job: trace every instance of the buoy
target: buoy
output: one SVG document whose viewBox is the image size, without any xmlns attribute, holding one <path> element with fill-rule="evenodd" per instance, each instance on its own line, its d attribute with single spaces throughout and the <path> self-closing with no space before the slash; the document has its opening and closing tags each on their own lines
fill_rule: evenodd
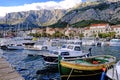
<svg viewBox="0 0 120 80">
<path fill-rule="evenodd" d="M 103 67 L 102 69 L 105 73 L 106 70 L 107 69 Z"/>
<path fill-rule="evenodd" d="M 94 64 L 98 64 L 100 62 L 96 61 L 91 62 Z"/>
</svg>

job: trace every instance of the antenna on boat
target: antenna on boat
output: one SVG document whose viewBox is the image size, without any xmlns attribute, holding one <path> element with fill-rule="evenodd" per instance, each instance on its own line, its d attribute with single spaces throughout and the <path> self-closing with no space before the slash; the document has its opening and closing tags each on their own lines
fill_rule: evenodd
<svg viewBox="0 0 120 80">
<path fill-rule="evenodd" d="M 91 46 L 89 49 L 89 55 L 92 56 L 91 50 L 92 50 Z"/>
</svg>

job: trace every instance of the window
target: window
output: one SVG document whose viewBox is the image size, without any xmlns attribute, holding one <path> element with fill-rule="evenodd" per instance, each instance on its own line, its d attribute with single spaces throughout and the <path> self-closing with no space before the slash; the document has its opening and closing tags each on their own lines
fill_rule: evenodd
<svg viewBox="0 0 120 80">
<path fill-rule="evenodd" d="M 73 49 L 73 46 L 68 46 L 67 48 L 69 49 Z"/>
<path fill-rule="evenodd" d="M 51 46 L 57 46 L 57 43 L 56 42 L 52 42 Z"/>
<path fill-rule="evenodd" d="M 43 46 L 42 49 L 43 50 L 47 50 L 48 49 L 47 46 Z"/>
<path fill-rule="evenodd" d="M 69 52 L 61 52 L 61 56 L 69 55 Z"/>
<path fill-rule="evenodd" d="M 77 46 L 73 49 L 76 51 L 81 51 L 80 47 L 78 46 Z"/>
<path fill-rule="evenodd" d="M 58 55 L 58 52 L 54 52 L 54 54 Z"/>
</svg>

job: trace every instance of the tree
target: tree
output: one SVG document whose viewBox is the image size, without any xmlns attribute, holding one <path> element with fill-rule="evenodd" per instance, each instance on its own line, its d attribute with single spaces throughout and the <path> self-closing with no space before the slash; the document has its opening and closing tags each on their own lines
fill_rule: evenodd
<svg viewBox="0 0 120 80">
<path fill-rule="evenodd" d="M 69 36 L 72 37 L 75 35 L 72 33 L 70 33 Z"/>
<path fill-rule="evenodd" d="M 82 33 L 78 35 L 80 36 L 79 37 L 82 39 L 83 36 L 84 38 L 84 34 Z"/>
<path fill-rule="evenodd" d="M 98 36 L 101 38 L 106 38 L 110 35 L 107 33 L 98 33 Z"/>
<path fill-rule="evenodd" d="M 42 37 L 48 37 L 48 34 L 44 32 L 43 34 L 42 32 Z"/>
<path fill-rule="evenodd" d="M 56 31 L 52 36 L 53 38 L 57 37 L 61 38 L 62 36 L 66 36 L 65 35 L 58 31 Z"/>
<path fill-rule="evenodd" d="M 110 38 L 114 38 L 116 33 L 114 32 L 109 32 L 109 36 Z"/>
</svg>

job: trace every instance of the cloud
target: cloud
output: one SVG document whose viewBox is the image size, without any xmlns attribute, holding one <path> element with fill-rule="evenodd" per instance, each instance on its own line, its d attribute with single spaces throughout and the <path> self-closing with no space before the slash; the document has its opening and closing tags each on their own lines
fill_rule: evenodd
<svg viewBox="0 0 120 80">
<path fill-rule="evenodd" d="M 6 13 L 15 12 L 25 11 L 34 10 L 47 9 L 66 9 L 71 8 L 77 4 L 83 1 L 79 0 L 63 0 L 59 2 L 52 1 L 44 2 L 37 3 L 27 4 L 25 4 L 20 6 L 16 6 L 6 7 L 0 6 L 0 16 L 5 16 Z"/>
</svg>

